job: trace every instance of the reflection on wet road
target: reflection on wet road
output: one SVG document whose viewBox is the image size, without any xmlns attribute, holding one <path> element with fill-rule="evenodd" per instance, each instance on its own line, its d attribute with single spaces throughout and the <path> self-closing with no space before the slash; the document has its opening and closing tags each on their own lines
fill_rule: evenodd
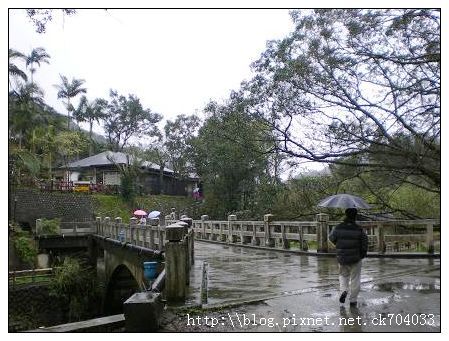
<svg viewBox="0 0 449 341">
<path fill-rule="evenodd" d="M 335 257 L 317 257 L 209 243 L 195 242 L 195 264 L 192 272 L 188 302 L 194 304 L 199 303 L 202 264 L 205 260 L 209 265 L 209 308 L 220 306 L 218 312 L 206 311 L 202 317 L 211 316 L 219 322 L 213 331 L 300 332 L 322 331 L 359 332 L 440 332 L 441 301 L 440 292 L 440 259 L 430 259 L 367 258 L 363 261 L 361 290 L 356 308 L 352 308 L 347 304 L 339 304 L 338 266 Z M 248 316 L 256 322 L 242 325 L 240 321 L 249 322 Z M 304 324 L 299 321 L 308 321 L 313 323 Z M 320 325 L 318 321 L 327 321 Z M 234 320 L 231 326 L 231 316 Z"/>
<path fill-rule="evenodd" d="M 213 304 L 233 300 L 244 300 L 257 297 L 261 297 L 312 288 L 338 288 L 338 266 L 335 257 L 320 257 L 292 254 L 201 242 L 195 242 L 195 264 L 191 276 L 189 303 L 198 302 L 201 279 L 201 269 L 203 260 L 209 263 L 209 303 Z M 398 290 L 439 291 L 439 277 L 431 283 L 414 283 L 390 282 L 386 284 L 374 284 L 369 281 L 399 275 L 405 275 L 428 268 L 439 265 L 439 260 L 431 259 L 403 259 L 381 258 L 368 258 L 363 261 L 362 280 L 366 289 L 391 292 Z"/>
</svg>

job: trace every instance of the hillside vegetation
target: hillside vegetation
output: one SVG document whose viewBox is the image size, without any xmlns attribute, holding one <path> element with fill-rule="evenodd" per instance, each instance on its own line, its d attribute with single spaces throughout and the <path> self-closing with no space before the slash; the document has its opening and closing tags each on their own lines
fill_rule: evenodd
<svg viewBox="0 0 449 341">
<path fill-rule="evenodd" d="M 116 217 L 121 217 L 124 222 L 129 222 L 129 219 L 133 216 L 133 212 L 138 209 L 142 209 L 148 212 L 156 210 L 162 212 L 163 216 L 171 212 L 171 208 L 176 208 L 177 213 L 187 214 L 189 216 L 195 219 L 200 219 L 202 204 L 190 198 L 182 196 L 154 195 L 148 196 L 138 196 L 135 200 L 136 204 L 135 207 L 131 207 L 122 197 L 114 195 L 109 195 L 97 194 L 93 196 L 94 208 L 96 216 L 104 217 L 109 216 L 112 220 Z"/>
</svg>

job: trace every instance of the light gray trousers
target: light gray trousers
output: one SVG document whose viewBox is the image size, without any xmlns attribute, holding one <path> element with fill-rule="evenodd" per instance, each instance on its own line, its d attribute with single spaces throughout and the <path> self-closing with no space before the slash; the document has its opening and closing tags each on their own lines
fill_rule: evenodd
<svg viewBox="0 0 449 341">
<path fill-rule="evenodd" d="M 340 288 L 341 292 L 346 291 L 348 292 L 350 302 L 357 302 L 357 298 L 360 290 L 361 270 L 362 264 L 361 260 L 358 262 L 353 264 L 347 265 L 343 265 L 339 264 L 339 278 Z"/>
</svg>

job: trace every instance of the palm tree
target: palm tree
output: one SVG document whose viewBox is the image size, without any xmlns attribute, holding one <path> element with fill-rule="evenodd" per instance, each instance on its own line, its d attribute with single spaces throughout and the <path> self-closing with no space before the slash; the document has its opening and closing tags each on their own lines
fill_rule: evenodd
<svg viewBox="0 0 449 341">
<path fill-rule="evenodd" d="M 87 92 L 86 88 L 82 87 L 86 80 L 73 78 L 71 82 L 68 81 L 67 77 L 60 75 L 61 81 L 61 85 L 54 85 L 58 90 L 57 97 L 58 99 L 63 98 L 67 99 L 67 103 L 65 103 L 67 107 L 68 129 L 70 131 L 70 112 L 74 109 L 70 102 L 70 99 L 76 97 L 78 94 Z"/>
<path fill-rule="evenodd" d="M 13 58 L 14 59 L 21 59 L 25 61 L 26 60 L 26 56 L 20 52 L 13 49 L 9 48 L 9 75 L 12 76 L 16 77 L 17 76 L 21 78 L 25 81 L 27 81 L 27 77 L 26 73 L 19 68 L 19 67 L 12 63 Z"/>
<path fill-rule="evenodd" d="M 33 76 L 36 69 L 34 68 L 34 64 L 38 64 L 39 67 L 41 62 L 43 62 L 49 64 L 49 60 L 50 56 L 45 50 L 44 48 L 40 47 L 39 47 L 32 50 L 30 55 L 26 56 L 26 63 L 27 69 L 29 65 L 29 67 L 31 75 L 31 83 L 33 83 Z"/>
<path fill-rule="evenodd" d="M 22 85 L 16 90 L 10 92 L 9 97 L 9 133 L 10 139 L 18 139 L 19 148 L 22 148 L 22 143 L 27 133 L 31 132 L 33 128 L 42 123 L 43 118 L 42 115 L 42 108 L 44 105 L 43 92 L 35 83 L 28 83 L 23 85 Z"/>
<path fill-rule="evenodd" d="M 91 102 L 89 102 L 87 98 L 84 94 L 80 100 L 78 107 L 73 114 L 74 119 L 78 122 L 89 122 L 89 138 L 90 142 L 89 155 L 93 155 L 93 145 L 92 132 L 93 124 L 96 120 L 97 123 L 106 116 L 105 111 L 108 103 L 105 99 L 98 98 Z"/>
</svg>

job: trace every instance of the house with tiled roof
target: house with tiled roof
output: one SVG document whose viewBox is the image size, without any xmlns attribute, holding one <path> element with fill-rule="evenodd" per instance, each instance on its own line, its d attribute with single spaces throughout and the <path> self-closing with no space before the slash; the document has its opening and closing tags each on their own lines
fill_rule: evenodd
<svg viewBox="0 0 449 341">
<path fill-rule="evenodd" d="M 179 179 L 175 174 L 173 170 L 166 168 L 161 169 L 160 166 L 151 162 L 142 160 L 132 155 L 120 152 L 107 151 L 82 159 L 72 162 L 65 166 L 60 167 L 61 171 L 65 172 L 64 177 L 75 184 L 88 184 L 97 186 L 99 188 L 105 188 L 112 192 L 117 191 L 121 181 L 120 167 L 128 167 L 135 164 L 139 169 L 138 175 L 136 181 L 138 185 L 138 189 L 141 194 L 158 194 L 162 193 L 170 195 L 191 195 L 198 182 L 198 178 L 194 176 L 184 179 Z"/>
</svg>

